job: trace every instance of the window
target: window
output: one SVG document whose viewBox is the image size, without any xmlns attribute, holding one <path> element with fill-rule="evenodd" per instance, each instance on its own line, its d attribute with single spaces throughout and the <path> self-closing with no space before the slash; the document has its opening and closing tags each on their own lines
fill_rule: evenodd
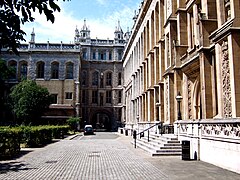
<svg viewBox="0 0 240 180">
<path fill-rule="evenodd" d="M 17 62 L 15 61 L 10 61 L 9 63 L 10 71 L 11 69 L 10 79 L 15 79 L 18 77 L 16 76 L 17 70 Z"/>
<path fill-rule="evenodd" d="M 68 62 L 66 65 L 66 79 L 73 79 L 73 65 L 75 65 L 71 62 Z"/>
<path fill-rule="evenodd" d="M 27 77 L 27 64 L 28 63 L 24 62 L 22 64 L 21 62 L 20 69 L 20 75 L 21 79 L 26 79 Z"/>
<path fill-rule="evenodd" d="M 110 72 L 109 71 L 106 75 L 106 84 L 107 86 L 111 86 L 112 84 L 112 73 Z"/>
<path fill-rule="evenodd" d="M 112 52 L 109 52 L 109 60 L 112 60 Z"/>
<path fill-rule="evenodd" d="M 121 79 L 122 79 L 121 74 L 122 73 L 118 73 L 118 85 L 121 85 L 122 84 Z"/>
<path fill-rule="evenodd" d="M 92 85 L 94 86 L 98 86 L 99 73 L 96 71 L 92 74 Z"/>
<path fill-rule="evenodd" d="M 96 58 L 96 54 L 97 53 L 93 52 L 93 57 L 94 61 Z"/>
<path fill-rule="evenodd" d="M 106 103 L 111 103 L 112 97 L 112 92 L 110 91 L 106 91 Z"/>
<path fill-rule="evenodd" d="M 73 95 L 73 93 L 71 92 L 66 92 L 65 95 L 65 99 L 72 99 Z"/>
<path fill-rule="evenodd" d="M 118 103 L 121 103 L 122 101 L 122 91 L 118 91 Z"/>
<path fill-rule="evenodd" d="M 118 52 L 118 60 L 121 60 L 122 56 L 122 51 L 120 49 Z"/>
<path fill-rule="evenodd" d="M 36 72 L 37 78 L 44 78 L 44 69 L 45 63 L 41 61 L 42 62 L 38 62 L 37 65 L 37 74 Z"/>
<path fill-rule="evenodd" d="M 83 51 L 83 60 L 86 60 L 87 58 L 87 52 L 85 51 Z"/>
<path fill-rule="evenodd" d="M 57 104 L 58 100 L 58 94 L 51 94 L 51 104 Z"/>
<path fill-rule="evenodd" d="M 93 90 L 92 93 L 92 103 L 96 103 L 97 105 L 98 101 L 98 94 L 97 90 Z"/>
<path fill-rule="evenodd" d="M 84 71 L 82 73 L 82 85 L 84 85 L 84 86 L 88 83 L 86 82 L 87 80 L 87 73 L 88 72 Z"/>
<path fill-rule="evenodd" d="M 106 60 L 106 53 L 104 52 L 99 52 L 99 56 L 98 59 L 101 60 Z"/>
<path fill-rule="evenodd" d="M 54 79 L 58 79 L 59 77 L 59 63 L 57 62 L 53 62 L 51 65 L 51 78 Z"/>
</svg>

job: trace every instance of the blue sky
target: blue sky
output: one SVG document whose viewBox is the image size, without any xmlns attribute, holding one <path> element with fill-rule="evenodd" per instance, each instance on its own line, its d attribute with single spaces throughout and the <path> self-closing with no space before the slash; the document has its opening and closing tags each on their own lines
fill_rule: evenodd
<svg viewBox="0 0 240 180">
<path fill-rule="evenodd" d="M 45 42 L 49 41 L 52 43 L 61 43 L 59 42 L 67 43 L 72 42 L 74 37 L 74 32 L 77 26 L 79 30 L 83 27 L 84 19 L 86 19 L 86 23 L 89 27 L 91 32 L 91 38 L 106 39 L 106 38 L 113 39 L 114 37 L 114 31 L 118 21 L 119 20 L 123 31 L 126 32 L 128 26 L 130 31 L 133 24 L 132 18 L 134 14 L 134 11 L 138 9 L 140 4 L 141 0 L 73 0 L 64 2 L 60 0 L 59 3 L 61 9 L 60 13 L 55 12 L 55 23 L 47 22 L 45 17 L 42 15 L 34 15 L 35 19 L 35 23 L 29 23 L 25 24 L 23 28 L 27 35 L 26 40 L 29 41 L 33 27 L 36 35 L 36 42 Z"/>
</svg>

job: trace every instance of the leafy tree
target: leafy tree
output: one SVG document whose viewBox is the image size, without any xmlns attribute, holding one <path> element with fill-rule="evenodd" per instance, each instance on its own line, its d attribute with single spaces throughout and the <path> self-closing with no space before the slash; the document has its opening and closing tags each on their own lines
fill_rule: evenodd
<svg viewBox="0 0 240 180">
<path fill-rule="evenodd" d="M 75 134 L 75 131 L 78 131 L 80 130 L 80 123 L 81 119 L 78 117 L 72 117 L 68 119 L 67 118 L 67 123 L 70 127 L 72 131 L 73 130 Z"/>
<path fill-rule="evenodd" d="M 36 84 L 36 82 L 31 80 L 24 80 L 17 85 L 13 87 L 11 94 L 10 92 L 11 103 L 13 110 L 13 111 L 20 122 L 20 123 L 24 122 L 23 123 L 27 124 L 36 122 L 43 113 L 44 111 L 48 109 L 49 106 L 51 101 L 51 97 L 47 89 Z"/>
<path fill-rule="evenodd" d="M 33 12 L 38 11 L 40 15 L 41 13 L 45 14 L 47 21 L 52 21 L 50 22 L 54 23 L 55 18 L 53 13 L 56 11 L 60 12 L 60 7 L 53 1 L 57 1 L 55 0 L 0 0 L 0 53 L 2 48 L 8 48 L 14 52 L 15 54 L 19 54 L 18 53 L 17 49 L 20 44 L 20 41 L 25 41 L 24 35 L 26 35 L 26 33 L 21 29 L 21 25 L 22 25 L 27 22 L 34 22 L 34 18 L 32 14 Z"/>
<path fill-rule="evenodd" d="M 5 81 L 10 77 L 14 70 L 10 68 L 8 68 L 7 64 L 6 66 L 6 62 L 0 59 L 0 121 L 2 122 L 4 118 L 4 113 L 8 110 L 6 104 L 7 98 L 6 100 L 7 96 L 6 98 L 6 93 L 9 89 L 10 88 L 6 85 Z"/>
</svg>

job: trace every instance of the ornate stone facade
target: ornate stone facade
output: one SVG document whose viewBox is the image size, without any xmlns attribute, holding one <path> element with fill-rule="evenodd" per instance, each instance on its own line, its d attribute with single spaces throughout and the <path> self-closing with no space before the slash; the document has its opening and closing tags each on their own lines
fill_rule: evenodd
<svg viewBox="0 0 240 180">
<path fill-rule="evenodd" d="M 134 112 L 134 106 L 128 103 L 129 97 L 124 101 L 126 106 L 124 109 L 128 110 L 125 120 L 127 128 L 143 129 L 159 122 L 162 122 L 164 126 L 175 126 L 174 131 L 180 140 L 187 140 L 191 141 L 191 155 L 197 154 L 199 159 L 239 172 L 240 164 L 233 159 L 240 155 L 239 146 L 239 140 L 240 96 L 240 86 L 238 82 L 240 66 L 239 61 L 240 53 L 239 48 L 240 28 L 240 13 L 238 0 L 202 0 L 196 1 L 176 0 L 144 0 L 140 8 L 135 17 L 135 23 L 123 56 L 124 81 L 125 93 L 131 92 L 131 99 L 132 104 L 142 107 L 142 111 L 135 109 L 139 115 L 140 122 L 136 120 L 134 115 L 128 112 Z M 229 157 L 230 161 L 234 161 L 233 165 L 225 159 L 221 159 L 225 152 L 232 154 Z M 138 90 L 134 88 L 136 81 L 135 76 L 142 77 Z M 176 99 L 179 91 L 182 98 L 179 109 Z M 181 112 L 183 120 L 177 121 L 179 111 Z M 153 103 L 147 100 L 153 98 L 155 103 Z M 220 153 L 215 157 L 214 151 Z M 151 111 L 158 112 L 152 115 Z M 154 94 L 149 93 L 154 89 Z M 137 100 L 142 98 L 142 102 Z M 238 151 L 234 152 L 237 147 Z M 218 163 L 215 159 L 219 159 Z"/>
</svg>

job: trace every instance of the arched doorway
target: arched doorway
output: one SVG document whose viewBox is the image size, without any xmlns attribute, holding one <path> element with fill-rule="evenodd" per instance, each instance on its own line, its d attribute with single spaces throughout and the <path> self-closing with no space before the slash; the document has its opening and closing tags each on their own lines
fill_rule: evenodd
<svg viewBox="0 0 240 180">
<path fill-rule="evenodd" d="M 202 118 L 201 105 L 201 99 L 200 84 L 200 77 L 196 78 L 196 79 L 194 83 L 193 93 L 193 97 L 194 113 L 194 117 L 192 118 L 196 119 L 200 119 Z"/>
<path fill-rule="evenodd" d="M 111 121 L 111 117 L 109 113 L 104 111 L 98 111 L 94 113 L 93 114 L 90 120 L 92 125 L 95 130 L 96 128 L 96 131 L 110 131 L 111 129 L 112 124 Z"/>
</svg>

